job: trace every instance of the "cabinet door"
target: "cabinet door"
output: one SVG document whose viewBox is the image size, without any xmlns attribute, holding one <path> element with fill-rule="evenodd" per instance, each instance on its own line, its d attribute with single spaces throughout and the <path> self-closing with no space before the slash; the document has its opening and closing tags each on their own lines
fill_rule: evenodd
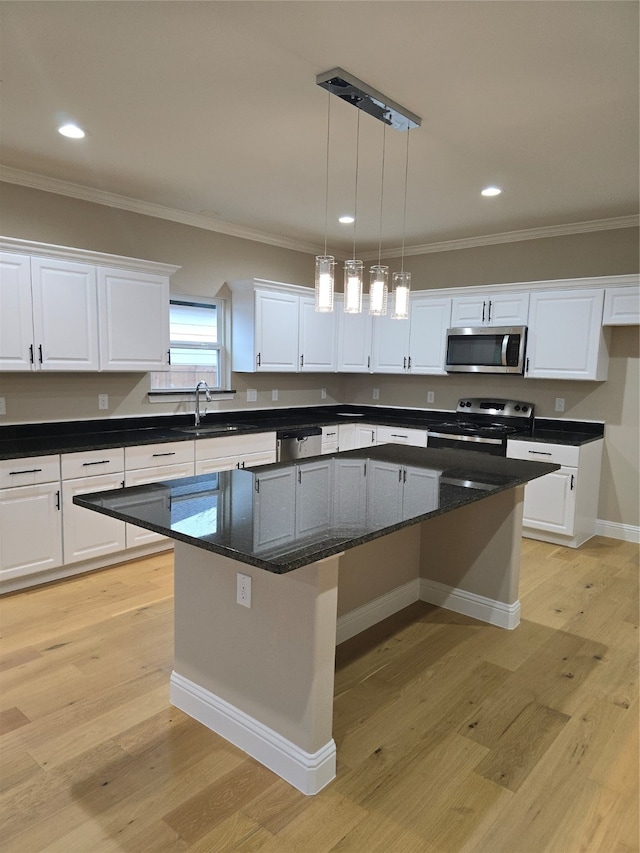
<svg viewBox="0 0 640 853">
<path fill-rule="evenodd" d="M 385 462 L 377 460 L 369 460 L 367 468 L 367 521 L 370 526 L 381 527 L 392 525 L 402 520 L 403 486 L 403 468 L 396 463 Z"/>
<path fill-rule="evenodd" d="M 96 270 L 94 266 L 53 259 L 44 259 L 33 257 L 31 263 L 35 356 L 37 369 L 45 371 L 97 371 L 99 367 Z"/>
<path fill-rule="evenodd" d="M 265 372 L 296 372 L 298 365 L 298 308 L 299 296 L 292 294 L 255 290 L 256 344 L 257 370 Z"/>
<path fill-rule="evenodd" d="M 65 564 L 81 561 L 124 550 L 126 545 L 125 534 L 125 522 L 88 510 L 73 503 L 74 496 L 87 493 L 119 489 L 123 483 L 123 473 L 117 473 L 64 481 L 62 485 L 63 507 L 64 560 Z"/>
<path fill-rule="evenodd" d="M 451 321 L 451 298 L 418 297 L 411 300 L 410 315 L 409 360 L 409 369 L 412 374 L 446 375 L 445 368 L 446 333 Z"/>
<path fill-rule="evenodd" d="M 294 468 L 281 468 L 261 475 L 255 479 L 254 517 L 254 548 L 259 551 L 274 550 L 291 542 L 295 534 L 296 490 L 296 473 Z"/>
<path fill-rule="evenodd" d="M 487 317 L 488 312 L 487 299 L 483 294 L 475 293 L 452 298 L 451 327 L 476 327 L 484 325 L 488 322 Z"/>
<path fill-rule="evenodd" d="M 343 300 L 338 298 L 335 302 L 335 310 L 338 315 L 338 341 L 337 368 L 339 372 L 360 373 L 369 373 L 371 368 L 372 326 L 372 318 L 368 313 L 368 302 L 363 299 L 363 312 L 358 314 L 345 314 L 343 310 Z"/>
<path fill-rule="evenodd" d="M 439 500 L 440 472 L 407 466 L 403 470 L 403 518 L 407 519 L 433 511 L 439 508 Z"/>
<path fill-rule="evenodd" d="M 355 424 L 354 449 L 368 447 L 376 444 L 376 427 L 368 424 Z M 341 449 L 346 449 L 340 444 Z"/>
<path fill-rule="evenodd" d="M 0 371 L 29 371 L 34 369 L 33 354 L 33 331 L 30 256 L 2 252 L 0 256 Z"/>
<path fill-rule="evenodd" d="M 142 485 L 172 479 L 194 476 L 194 462 L 128 471 L 125 474 L 125 486 Z M 126 547 L 130 548 L 166 540 L 165 536 L 139 527 L 127 522 L 126 527 Z"/>
<path fill-rule="evenodd" d="M 301 297 L 299 301 L 299 369 L 303 372 L 331 372 L 336 370 L 336 312 L 316 312 L 315 307 L 315 297 Z"/>
<path fill-rule="evenodd" d="M 331 526 L 332 482 L 332 469 L 331 460 L 324 460 L 297 466 L 297 477 L 298 481 L 296 499 L 296 538 L 302 538 L 311 536 Z"/>
<path fill-rule="evenodd" d="M 168 369 L 169 347 L 169 277 L 154 274 L 105 268 L 100 268 L 98 273 L 100 317 L 100 369 L 108 371 L 155 371 Z"/>
<path fill-rule="evenodd" d="M 608 354 L 601 324 L 603 311 L 604 290 L 539 291 L 531 294 L 526 376 L 530 378 L 546 378 L 587 380 L 606 379 Z"/>
<path fill-rule="evenodd" d="M 577 485 L 577 469 L 563 466 L 558 470 L 530 482 L 525 486 L 523 518 L 523 526 L 531 528 L 570 536 L 574 535 Z"/>
<path fill-rule="evenodd" d="M 410 324 L 408 320 L 393 319 L 389 312 L 385 316 L 373 318 L 372 354 L 372 373 L 402 373 L 406 372 L 408 364 Z"/>
<path fill-rule="evenodd" d="M 360 529 L 366 524 L 367 494 L 366 460 L 362 459 L 338 456 L 333 460 L 334 468 L 333 525 L 345 529 Z"/>
<path fill-rule="evenodd" d="M 0 580 L 4 581 L 62 566 L 62 519 L 59 482 L 0 490 Z"/>
<path fill-rule="evenodd" d="M 529 293 L 507 293 L 505 294 L 496 294 L 489 297 L 488 304 L 488 323 L 492 326 L 512 326 L 527 325 L 529 309 Z"/>
<path fill-rule="evenodd" d="M 603 325 L 640 325 L 640 288 L 637 284 L 607 288 L 605 292 L 603 320 Z"/>
</svg>

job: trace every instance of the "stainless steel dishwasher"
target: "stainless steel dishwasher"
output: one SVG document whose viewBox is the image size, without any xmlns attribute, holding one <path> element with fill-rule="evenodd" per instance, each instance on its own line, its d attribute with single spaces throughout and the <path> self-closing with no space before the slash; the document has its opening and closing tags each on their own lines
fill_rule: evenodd
<svg viewBox="0 0 640 853">
<path fill-rule="evenodd" d="M 314 456 L 321 454 L 322 440 L 322 431 L 320 427 L 314 426 L 303 427 L 280 430 L 276 432 L 277 442 L 277 461 L 287 461 Z"/>
</svg>

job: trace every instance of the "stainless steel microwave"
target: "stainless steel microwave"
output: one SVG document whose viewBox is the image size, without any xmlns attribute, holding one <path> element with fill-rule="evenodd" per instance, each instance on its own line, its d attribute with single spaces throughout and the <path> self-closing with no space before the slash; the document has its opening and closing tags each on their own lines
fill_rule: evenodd
<svg viewBox="0 0 640 853">
<path fill-rule="evenodd" d="M 446 360 L 445 367 L 447 372 L 479 373 L 503 373 L 524 374 L 527 329 L 524 325 L 513 327 L 472 327 L 450 328 L 447 332 Z"/>
</svg>

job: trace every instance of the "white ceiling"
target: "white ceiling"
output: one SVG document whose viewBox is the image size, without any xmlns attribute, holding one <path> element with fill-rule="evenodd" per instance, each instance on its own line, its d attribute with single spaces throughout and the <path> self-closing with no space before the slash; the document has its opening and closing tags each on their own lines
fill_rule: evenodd
<svg viewBox="0 0 640 853">
<path fill-rule="evenodd" d="M 327 107 L 331 96 L 329 250 L 337 255 L 352 250 L 353 226 L 338 225 L 336 217 L 354 207 L 356 109 L 316 86 L 316 74 L 340 66 L 422 117 L 422 127 L 411 132 L 406 227 L 407 248 L 515 231 L 636 216 L 638 209 L 638 3 L 624 0 L 521 0 L 410 0 L 335 0 L 167 2 L 19 2 L 1 2 L 2 152 L 5 179 L 83 195 L 61 181 L 194 215 L 193 222 L 311 251 L 322 248 L 324 238 Z M 380 230 L 380 200 L 383 123 L 361 112 L 357 237 L 358 254 L 377 250 Z M 386 130 L 382 254 L 401 244 L 406 133 Z M 55 131 L 62 119 L 75 119 L 89 133 L 83 142 L 66 140 Z M 478 191 L 489 183 L 505 188 L 502 196 L 485 200 Z"/>
</svg>

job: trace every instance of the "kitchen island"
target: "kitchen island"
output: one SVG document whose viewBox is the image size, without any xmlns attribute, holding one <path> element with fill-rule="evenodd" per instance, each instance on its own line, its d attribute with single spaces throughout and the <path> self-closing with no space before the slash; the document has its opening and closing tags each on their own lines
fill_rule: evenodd
<svg viewBox="0 0 640 853">
<path fill-rule="evenodd" d="M 398 587 L 418 598 L 512 629 L 519 623 L 518 584 L 524 483 L 558 469 L 558 465 L 501 458 L 477 453 L 389 445 L 245 470 L 235 470 L 75 497 L 76 504 L 169 536 L 175 540 L 175 667 L 171 679 L 171 702 L 257 759 L 304 793 L 315 794 L 335 777 L 336 748 L 332 736 L 333 685 L 339 588 L 357 577 L 370 587 L 373 600 L 380 570 L 397 574 Z"/>
</svg>

